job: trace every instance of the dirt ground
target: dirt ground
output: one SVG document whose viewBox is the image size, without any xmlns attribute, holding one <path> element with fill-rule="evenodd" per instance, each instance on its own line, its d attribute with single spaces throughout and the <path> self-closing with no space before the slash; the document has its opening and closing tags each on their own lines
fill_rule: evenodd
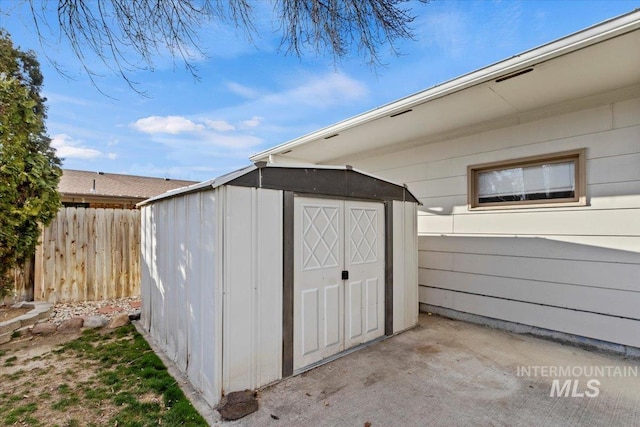
<svg viewBox="0 0 640 427">
<path fill-rule="evenodd" d="M 206 423 L 189 402 L 167 368 L 131 324 L 116 328 L 92 329 L 67 334 L 59 332 L 49 336 L 25 336 L 0 346 L 0 425 L 11 426 L 138 426 L 157 425 L 193 427 L 204 427 Z"/>
<path fill-rule="evenodd" d="M 82 406 L 66 407 L 64 399 L 69 399 L 69 383 L 85 383 L 95 375 L 95 362 L 85 360 L 54 352 L 60 345 L 79 338 L 80 332 L 67 334 L 56 334 L 49 336 L 30 336 L 17 339 L 0 346 L 0 384 L 0 405 L 5 402 L 18 409 L 24 407 L 26 416 L 22 416 L 12 425 L 52 425 L 67 426 L 96 424 L 103 425 L 117 412 L 118 408 L 106 400 L 97 407 Z M 7 426 L 7 419 L 1 421 Z M 36 410 L 28 411 L 36 406 Z M 83 421 L 78 425 L 78 419 Z"/>
</svg>

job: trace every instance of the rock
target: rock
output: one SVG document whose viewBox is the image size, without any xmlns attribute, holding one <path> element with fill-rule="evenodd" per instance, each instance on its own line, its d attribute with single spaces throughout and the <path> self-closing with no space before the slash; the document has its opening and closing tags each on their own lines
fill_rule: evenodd
<svg viewBox="0 0 640 427">
<path fill-rule="evenodd" d="M 12 305 L 11 308 L 26 308 L 33 309 L 34 307 L 34 305 L 30 303 L 25 301 L 22 301 Z"/>
<path fill-rule="evenodd" d="M 141 316 L 141 311 L 139 310 L 137 310 L 129 314 L 129 319 L 132 321 L 136 320 L 140 320 Z"/>
<path fill-rule="evenodd" d="M 221 415 L 223 420 L 236 420 L 244 417 L 258 410 L 258 402 L 256 397 L 256 393 L 248 390 L 243 391 L 232 392 L 222 398 L 219 405 L 216 408 Z"/>
<path fill-rule="evenodd" d="M 123 311 L 123 309 L 119 307 L 109 306 L 105 307 L 103 307 L 98 309 L 97 312 L 99 314 L 109 314 Z"/>
<path fill-rule="evenodd" d="M 133 301 L 131 302 L 130 303 L 130 307 L 133 309 L 137 309 L 141 308 L 141 301 Z"/>
<path fill-rule="evenodd" d="M 43 323 L 39 323 L 35 325 L 34 326 L 31 330 L 32 335 L 50 335 L 56 332 L 56 326 L 54 323 L 44 322 Z"/>
<path fill-rule="evenodd" d="M 127 313 L 121 313 L 114 317 L 108 327 L 112 329 L 124 326 L 130 323 L 129 316 Z"/>
<path fill-rule="evenodd" d="M 108 322 L 108 321 L 105 317 L 97 315 L 93 315 L 95 316 L 90 316 L 86 318 L 85 318 L 83 326 L 84 328 L 91 329 L 103 328 L 103 327 L 107 326 Z"/>
<path fill-rule="evenodd" d="M 84 323 L 84 319 L 81 317 L 75 317 L 70 319 L 63 322 L 58 326 L 57 331 L 61 333 L 72 333 L 77 331 L 81 329 Z"/>
</svg>

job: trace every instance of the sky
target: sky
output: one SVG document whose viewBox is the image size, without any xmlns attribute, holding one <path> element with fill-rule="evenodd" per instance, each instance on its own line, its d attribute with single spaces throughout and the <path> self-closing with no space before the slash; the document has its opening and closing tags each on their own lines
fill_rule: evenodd
<svg viewBox="0 0 640 427">
<path fill-rule="evenodd" d="M 14 44 L 25 50 L 33 50 L 41 63 L 48 108 L 47 130 L 65 168 L 202 181 L 248 165 L 250 155 L 497 62 L 640 7 L 640 0 L 576 0 L 562 1 L 542 0 L 449 1 L 439 0 L 409 5 L 416 18 L 412 24 L 414 39 L 395 43 L 395 55 L 389 46 L 380 46 L 383 65 L 373 68 L 356 52 L 351 52 L 337 64 L 328 56 L 305 51 L 302 57 L 290 56 L 281 50 L 278 24 L 267 1 L 257 1 L 256 25 L 257 33 L 250 42 L 243 31 L 228 25 L 210 23 L 199 31 L 200 45 L 205 54 L 196 56 L 194 61 L 199 79 L 195 79 L 180 63 L 174 63 L 168 54 L 156 56 L 153 70 L 137 71 L 129 75 L 146 97 L 132 91 L 125 82 L 93 58 L 88 57 L 91 68 L 98 74 L 93 85 L 66 43 L 58 37 L 54 26 L 49 30 L 54 34 L 46 45 L 39 43 L 25 0 L 0 0 L 0 26 L 10 33 Z M 52 58 L 65 69 L 61 75 L 47 58 Z"/>
</svg>

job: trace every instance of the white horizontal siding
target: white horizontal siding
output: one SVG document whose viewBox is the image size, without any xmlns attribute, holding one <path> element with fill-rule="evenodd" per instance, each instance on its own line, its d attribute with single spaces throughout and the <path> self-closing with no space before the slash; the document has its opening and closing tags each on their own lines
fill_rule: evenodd
<svg viewBox="0 0 640 427">
<path fill-rule="evenodd" d="M 640 305 L 640 97 L 596 107 L 417 146 L 367 158 L 345 159 L 357 167 L 398 182 L 406 183 L 423 204 L 418 215 L 418 230 L 421 235 L 419 261 L 420 302 L 472 313 L 629 345 L 640 346 L 640 324 L 637 309 Z M 562 151 L 586 147 L 587 206 L 571 207 L 470 211 L 467 207 L 467 169 L 469 165 Z"/>
<path fill-rule="evenodd" d="M 565 260 L 588 261 L 640 264 L 640 254 L 635 250 L 626 249 L 614 250 L 608 250 L 618 246 L 628 246 L 635 249 L 640 248 L 640 238 L 631 238 L 632 241 L 627 244 L 619 242 L 620 238 L 615 238 L 613 243 L 606 243 L 607 237 L 599 237 L 597 243 L 593 245 L 570 241 L 565 238 L 531 237 L 479 236 L 444 236 L 437 238 L 432 237 L 419 239 L 419 251 L 426 251 L 452 253 L 475 254 Z"/>
<path fill-rule="evenodd" d="M 404 150 L 394 150 L 383 155 L 364 158 L 357 156 L 349 160 L 355 167 L 384 176 L 391 176 L 390 173 L 396 173 L 397 180 L 407 176 L 405 181 L 415 181 L 408 175 L 404 175 L 400 170 L 406 168 L 408 173 L 410 165 L 416 165 L 418 170 L 421 163 L 436 164 L 441 161 L 450 161 L 471 156 L 489 155 L 489 161 L 500 159 L 495 156 L 503 150 L 521 147 L 525 151 L 531 146 L 554 141 L 590 141 L 600 138 L 609 131 L 635 125 L 640 125 L 640 119 L 633 123 L 624 122 L 624 126 L 614 128 L 613 106 L 608 105 L 598 107 L 552 117 L 457 138 L 421 145 Z M 633 117 L 635 104 L 619 103 L 619 114 Z M 432 176 L 433 168 L 428 168 L 427 175 L 419 176 L 416 180 L 448 175 L 438 173 Z M 456 164 L 442 164 L 447 166 Z"/>
<path fill-rule="evenodd" d="M 503 299 L 486 297 L 431 288 L 421 288 L 421 301 L 428 301 L 427 304 L 448 308 L 459 311 L 538 327 L 635 347 L 640 347 L 639 322 L 632 320 L 564 309 L 524 302 L 514 301 Z"/>
<path fill-rule="evenodd" d="M 636 98 L 624 101 L 613 104 L 614 119 L 613 124 L 615 128 L 620 128 L 640 124 L 640 114 L 637 113 L 640 111 L 640 98 Z"/>
<path fill-rule="evenodd" d="M 523 145 L 517 144 L 509 144 L 508 141 L 503 141 L 504 148 L 488 151 L 477 141 L 470 140 L 466 137 L 446 142 L 454 146 L 466 146 L 467 150 L 464 154 L 443 158 L 439 156 L 431 157 L 424 154 L 420 157 L 414 156 L 407 159 L 410 164 L 389 169 L 389 164 L 383 162 L 378 166 L 383 168 L 374 171 L 377 175 L 381 175 L 397 181 L 409 184 L 426 180 L 439 179 L 455 176 L 465 176 L 468 165 L 542 154 L 559 151 L 556 145 L 560 142 L 564 150 L 576 149 L 586 147 L 588 160 L 621 155 L 634 154 L 640 152 L 640 125 L 634 125 L 629 127 L 614 129 L 609 129 L 589 134 L 575 136 L 559 140 L 555 139 Z M 500 135 L 501 139 L 517 138 L 517 135 Z M 428 144 L 424 147 L 442 149 L 434 146 L 439 144 Z M 544 127 L 544 122 L 539 124 Z"/>
<path fill-rule="evenodd" d="M 637 291 L 621 289 L 611 289 L 616 284 L 603 282 L 609 287 L 591 287 L 551 281 L 530 280 L 509 276 L 483 275 L 476 273 L 467 273 L 420 268 L 419 273 L 419 282 L 424 284 L 422 288 L 434 288 L 467 293 L 482 296 L 490 296 L 518 301 L 529 302 L 567 309 L 578 310 L 640 320 L 638 305 L 640 298 Z M 608 301 L 610 304 L 603 305 L 601 301 Z M 636 266 L 636 270 L 640 271 L 640 266 Z"/>
<path fill-rule="evenodd" d="M 448 271 L 475 274 L 495 277 L 523 279 L 588 287 L 623 290 L 639 292 L 638 285 L 640 281 L 640 263 L 629 263 L 607 262 L 513 256 L 421 251 L 419 255 L 419 264 L 421 268 L 437 271 Z"/>
<path fill-rule="evenodd" d="M 523 210 L 517 212 L 503 211 L 484 212 L 480 214 L 462 215 L 454 216 L 454 233 L 477 234 L 534 235 L 540 236 L 551 235 L 577 235 L 640 236 L 640 207 L 633 209 L 584 210 L 569 211 L 571 210 L 553 211 L 553 210 L 530 212 Z"/>
</svg>

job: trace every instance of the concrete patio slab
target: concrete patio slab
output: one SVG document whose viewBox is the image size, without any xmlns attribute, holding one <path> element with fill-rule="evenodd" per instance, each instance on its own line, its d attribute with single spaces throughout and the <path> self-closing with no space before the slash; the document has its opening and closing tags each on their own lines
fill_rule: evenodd
<svg viewBox="0 0 640 427">
<path fill-rule="evenodd" d="M 262 390 L 260 394 L 260 410 L 240 420 L 221 424 L 232 426 L 405 426 L 458 425 L 553 426 L 590 425 L 607 426 L 640 425 L 640 360 L 590 351 L 525 335 L 519 335 L 459 321 L 421 314 L 419 327 Z"/>
</svg>

